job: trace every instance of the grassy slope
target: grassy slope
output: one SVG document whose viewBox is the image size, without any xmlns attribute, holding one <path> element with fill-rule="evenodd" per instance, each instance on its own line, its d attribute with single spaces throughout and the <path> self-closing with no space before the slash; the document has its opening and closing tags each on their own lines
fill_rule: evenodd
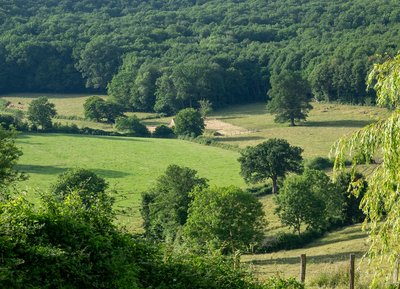
<svg viewBox="0 0 400 289">
<path fill-rule="evenodd" d="M 266 113 L 264 102 L 253 104 L 232 107 L 217 111 L 212 114 L 209 118 L 214 118 L 248 129 L 250 133 L 231 136 L 221 137 L 218 140 L 232 144 L 238 144 L 241 148 L 250 145 L 254 145 L 268 138 L 282 138 L 286 139 L 293 145 L 302 147 L 306 158 L 318 156 L 327 156 L 333 143 L 340 137 L 350 133 L 370 123 L 379 118 L 384 117 L 387 113 L 385 109 L 375 107 L 317 103 L 313 103 L 314 108 L 309 114 L 307 121 L 301 123 L 295 127 L 289 127 L 288 124 L 278 124 L 274 123 L 274 116 Z"/>
<path fill-rule="evenodd" d="M 48 188 L 50 183 L 54 182 L 59 174 L 68 168 L 81 167 L 91 169 L 109 181 L 111 186 L 116 188 L 120 193 L 117 204 L 118 206 L 133 208 L 132 222 L 135 228 L 139 227 L 140 221 L 138 210 L 140 197 L 140 192 L 150 187 L 158 176 L 164 171 L 169 164 L 175 164 L 187 166 L 197 170 L 200 176 L 208 178 L 211 184 L 224 186 L 233 185 L 244 187 L 245 185 L 239 173 L 238 153 L 213 147 L 209 147 L 180 140 L 109 137 L 100 137 L 73 135 L 47 134 L 23 134 L 18 139 L 18 144 L 24 153 L 19 163 L 19 168 L 30 175 L 30 179 L 20 184 L 23 188 L 27 187 L 31 191 L 36 188 Z"/>
<path fill-rule="evenodd" d="M 333 274 L 334 272 L 346 270 L 350 253 L 355 253 L 357 260 L 358 274 L 360 274 L 360 280 L 365 280 L 370 278 L 367 273 L 367 265 L 366 261 L 360 262 L 363 255 L 366 251 L 368 247 L 366 240 L 366 234 L 361 231 L 361 225 L 355 225 L 333 232 L 303 248 L 294 250 L 277 252 L 268 254 L 248 255 L 242 256 L 242 262 L 247 263 L 260 279 L 264 279 L 270 276 L 277 274 L 282 276 L 298 278 L 300 265 L 299 257 L 302 253 L 307 255 L 307 270 L 306 279 L 307 283 L 311 283 L 319 274 L 324 273 Z"/>
</svg>

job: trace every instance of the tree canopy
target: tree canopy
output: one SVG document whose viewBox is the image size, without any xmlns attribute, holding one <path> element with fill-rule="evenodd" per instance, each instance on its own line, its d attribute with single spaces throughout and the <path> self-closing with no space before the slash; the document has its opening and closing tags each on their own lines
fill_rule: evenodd
<svg viewBox="0 0 400 289">
<path fill-rule="evenodd" d="M 214 187 L 210 188 L 197 188 L 191 194 L 193 200 L 190 205 L 189 210 L 189 216 L 187 222 L 184 227 L 184 234 L 188 243 L 199 247 L 203 250 L 212 249 L 217 249 L 223 252 L 229 252 L 233 253 L 237 250 L 249 250 L 251 245 L 254 245 L 262 239 L 264 229 L 266 225 L 262 208 L 262 204 L 258 201 L 256 197 L 236 187 Z"/>
<path fill-rule="evenodd" d="M 278 189 L 277 185 L 278 177 L 284 177 L 289 172 L 301 172 L 303 168 L 302 162 L 303 160 L 301 154 L 303 150 L 300 147 L 292 146 L 284 139 L 269 139 L 269 140 L 257 145 L 253 147 L 248 147 L 241 152 L 241 156 L 238 160 L 241 166 L 241 174 L 246 182 L 253 183 L 257 183 L 265 180 L 269 178 L 272 179 L 273 185 L 273 193 L 277 193 Z"/>
<path fill-rule="evenodd" d="M 289 72 L 285 71 L 278 75 L 271 78 L 271 88 L 268 92 L 269 97 L 271 98 L 267 105 L 267 111 L 276 115 L 275 122 L 290 122 L 290 126 L 295 126 L 295 120 L 305 120 L 308 114 L 308 111 L 313 108 L 310 103 L 311 99 L 311 92 L 308 83 L 297 73 Z"/>
<path fill-rule="evenodd" d="M 39 125 L 43 131 L 52 127 L 52 118 L 57 114 L 54 104 L 49 102 L 47 97 L 40 97 L 33 100 L 29 105 L 27 114 L 28 120 L 38 127 Z"/>
<path fill-rule="evenodd" d="M 304 79 L 309 81 L 315 98 L 322 100 L 335 100 L 355 103 L 374 102 L 375 92 L 366 92 L 365 78 L 375 59 L 376 52 L 394 54 L 400 47 L 393 35 L 397 35 L 400 28 L 400 4 L 394 1 L 339 0 L 335 1 L 309 0 L 298 2 L 291 0 L 269 1 L 258 0 L 252 1 L 223 0 L 203 1 L 176 0 L 166 1 L 112 0 L 106 1 L 90 0 L 78 1 L 64 0 L 56 1 L 10 0 L 3 3 L 0 15 L 0 92 L 87 91 L 106 91 L 121 104 L 132 110 L 155 110 L 159 112 L 172 113 L 196 103 L 199 99 L 208 99 L 216 108 L 229 104 L 259 101 L 266 102 L 266 93 L 270 87 L 270 77 L 285 71 L 298 71 Z"/>
</svg>

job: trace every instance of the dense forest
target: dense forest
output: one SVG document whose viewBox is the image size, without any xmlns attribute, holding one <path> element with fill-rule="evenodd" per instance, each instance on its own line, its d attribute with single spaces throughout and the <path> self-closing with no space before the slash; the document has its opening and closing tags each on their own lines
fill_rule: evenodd
<svg viewBox="0 0 400 289">
<path fill-rule="evenodd" d="M 313 0 L 210 0 L 153 0 L 149 1 L 131 0 L 78 0 L 2 0 L 0 6 L 0 93 L 17 92 L 106 92 L 129 110 L 153 111 L 173 114 L 183 107 L 195 106 L 199 99 L 209 99 L 216 108 L 227 104 L 266 100 L 270 77 L 286 70 L 299 72 L 309 83 L 315 99 L 356 103 L 370 103 L 374 101 L 375 93 L 366 91 L 365 78 L 373 63 L 381 60 L 375 54 L 395 54 L 399 48 L 400 12 L 400 2 L 393 0 L 339 0 L 335 1 Z"/>
</svg>

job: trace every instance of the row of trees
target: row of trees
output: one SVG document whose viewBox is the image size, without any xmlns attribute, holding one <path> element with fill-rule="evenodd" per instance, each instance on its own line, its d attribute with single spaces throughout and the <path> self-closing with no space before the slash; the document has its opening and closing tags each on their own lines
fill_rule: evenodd
<svg viewBox="0 0 400 289">
<path fill-rule="evenodd" d="M 299 72 L 309 83 L 314 97 L 319 100 L 335 100 L 358 103 L 368 102 L 374 99 L 374 93 L 365 91 L 365 78 L 372 64 L 378 59 L 373 55 L 386 52 L 391 54 L 397 51 L 399 45 L 392 39 L 399 29 L 399 5 L 390 2 L 357 0 L 350 2 L 343 0 L 326 3 L 320 0 L 304 1 L 294 6 L 291 0 L 277 1 L 184 1 L 180 0 L 164 1 L 122 1 L 112 0 L 105 3 L 89 0 L 78 5 L 69 1 L 48 2 L 9 0 L 0 13 L 0 64 L 2 68 L 0 75 L 0 92 L 21 91 L 69 91 L 96 90 L 107 91 L 120 104 L 132 110 L 157 111 L 171 114 L 204 98 L 209 100 L 217 107 L 228 104 L 255 101 L 265 101 L 272 78 L 284 71 Z"/>
</svg>

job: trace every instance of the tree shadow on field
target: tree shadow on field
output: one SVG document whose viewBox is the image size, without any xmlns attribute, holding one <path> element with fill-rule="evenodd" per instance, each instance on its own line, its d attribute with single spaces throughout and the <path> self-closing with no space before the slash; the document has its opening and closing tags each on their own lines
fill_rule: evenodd
<svg viewBox="0 0 400 289">
<path fill-rule="evenodd" d="M 307 121 L 300 124 L 301 126 L 312 127 L 353 127 L 360 128 L 370 124 L 374 122 L 373 120 L 335 120 L 331 121 Z"/>
<path fill-rule="evenodd" d="M 333 254 L 315 255 L 307 255 L 307 263 L 313 264 L 317 264 L 332 263 L 338 261 L 344 261 L 348 259 L 351 254 L 355 254 L 359 259 L 363 256 L 365 252 L 359 251 L 354 251 L 350 252 L 346 252 Z M 278 258 L 262 260 L 254 260 L 246 262 L 254 265 L 280 265 L 299 264 L 300 260 L 299 255 L 295 257 L 290 257 Z"/>
<path fill-rule="evenodd" d="M 68 170 L 68 169 L 72 169 L 73 167 L 70 168 L 53 166 L 49 165 L 30 165 L 20 164 L 16 166 L 16 169 L 20 171 L 28 174 L 32 173 L 44 175 L 58 175 Z M 122 178 L 129 175 L 131 174 L 125 172 L 113 170 L 103 169 L 94 169 L 88 168 L 88 170 L 92 171 L 102 177 L 109 178 Z"/>
<path fill-rule="evenodd" d="M 221 137 L 220 140 L 231 142 L 243 141 L 247 141 L 258 140 L 265 139 L 264 137 L 256 136 L 242 136 L 238 135 L 240 136 L 235 136 Z"/>
</svg>

